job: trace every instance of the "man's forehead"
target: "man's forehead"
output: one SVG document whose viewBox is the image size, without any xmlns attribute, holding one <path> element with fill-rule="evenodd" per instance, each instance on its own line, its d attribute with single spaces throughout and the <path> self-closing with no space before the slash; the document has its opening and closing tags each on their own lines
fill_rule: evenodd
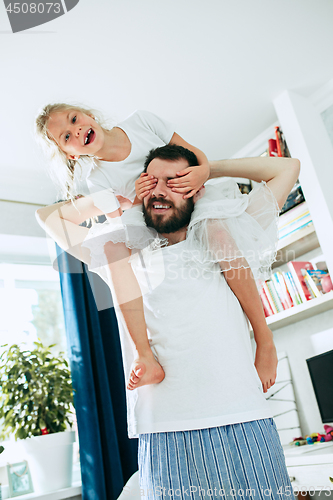
<svg viewBox="0 0 333 500">
<path fill-rule="evenodd" d="M 176 173 L 181 170 L 188 167 L 188 163 L 186 159 L 172 160 L 163 160 L 159 158 L 155 158 L 149 163 L 147 170 L 147 174 L 152 175 L 157 178 L 166 178 L 164 177 L 171 178 L 176 177 Z"/>
</svg>

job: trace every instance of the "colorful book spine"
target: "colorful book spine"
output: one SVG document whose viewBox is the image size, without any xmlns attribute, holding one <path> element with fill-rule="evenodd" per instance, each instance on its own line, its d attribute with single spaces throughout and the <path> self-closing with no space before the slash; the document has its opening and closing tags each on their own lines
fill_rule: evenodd
<svg viewBox="0 0 333 500">
<path fill-rule="evenodd" d="M 308 220 L 303 223 L 305 224 L 302 224 L 296 227 L 290 229 L 290 231 L 286 232 L 283 234 L 279 234 L 279 239 L 281 240 L 286 237 L 289 236 L 294 233 L 301 229 L 302 229 L 312 224 L 312 220 Z"/>
<path fill-rule="evenodd" d="M 302 270 L 302 274 L 304 278 L 304 280 L 312 296 L 312 298 L 317 298 L 321 296 L 321 294 L 317 287 L 316 286 L 312 278 L 308 273 L 306 270 Z"/>
<path fill-rule="evenodd" d="M 277 141 L 274 139 L 269 139 L 268 142 L 268 152 L 269 156 L 273 157 L 277 157 L 278 155 L 277 145 Z"/>
<path fill-rule="evenodd" d="M 273 315 L 274 313 L 271 307 L 265 292 L 263 288 L 262 289 L 260 293 L 260 297 L 263 305 L 265 316 L 266 317 Z"/>
<path fill-rule="evenodd" d="M 290 295 L 287 287 L 285 281 L 283 273 L 278 271 L 278 272 L 275 273 L 280 284 L 280 285 L 284 299 L 287 305 L 287 308 L 291 308 L 294 305 Z"/>
<path fill-rule="evenodd" d="M 276 142 L 277 142 L 278 155 L 282 157 L 290 157 L 290 153 L 285 140 L 284 135 L 280 127 L 276 126 L 275 129 Z"/>
<path fill-rule="evenodd" d="M 276 314 L 278 311 L 273 300 L 267 285 L 267 282 L 264 282 L 263 285 L 263 289 L 265 292 L 267 299 L 269 302 L 271 308 L 273 312 L 273 314 Z"/>
<path fill-rule="evenodd" d="M 289 269 L 291 273 L 295 284 L 298 290 L 303 302 L 306 302 L 307 300 L 311 300 L 312 296 L 307 286 L 302 273 L 302 269 L 313 269 L 312 263 L 308 262 L 292 261 L 287 264 Z"/>
<path fill-rule="evenodd" d="M 285 225 L 279 224 L 279 233 L 280 235 L 298 228 L 299 226 L 303 226 L 307 223 L 312 222 L 312 219 L 310 214 L 308 211 L 302 214 L 301 214 L 295 219 L 288 221 Z"/>
<path fill-rule="evenodd" d="M 274 286 L 274 284 L 271 280 L 267 280 L 266 282 L 268 289 L 273 301 L 276 308 L 277 312 L 282 312 L 284 309 L 280 299 L 276 290 Z"/>
<path fill-rule="evenodd" d="M 287 288 L 292 299 L 294 305 L 298 305 L 302 303 L 302 301 L 300 297 L 297 289 L 292 279 L 291 274 L 290 272 L 284 272 L 283 274 Z"/>
<path fill-rule="evenodd" d="M 317 270 L 307 270 L 307 273 L 312 281 L 313 281 L 313 283 L 319 291 L 322 296 L 324 294 L 323 289 L 321 281 L 322 278 L 328 274 L 328 272 L 320 269 L 315 269 Z"/>
<path fill-rule="evenodd" d="M 287 273 L 292 286 L 295 292 L 297 298 L 299 302 L 299 304 L 302 304 L 303 302 L 302 298 L 300 294 L 292 276 L 291 272 L 290 271 Z"/>
<path fill-rule="evenodd" d="M 312 263 L 304 262 L 290 262 L 296 266 L 295 271 L 297 278 L 293 277 L 292 271 L 284 272 L 276 271 L 270 279 L 262 283 L 262 288 L 260 292 L 260 296 L 263 306 L 265 317 L 273 315 L 303 303 L 307 300 L 318 297 L 323 293 L 320 289 L 320 277 L 324 274 L 328 274 L 323 271 L 318 271 L 303 269 L 309 267 Z M 299 284 L 299 279 L 298 275 L 300 275 L 302 280 L 302 285 L 296 286 L 295 279 Z M 302 291 L 305 297 L 309 298 L 304 299 L 300 292 L 300 286 L 302 286 Z M 319 277 L 314 273 L 322 273 Z"/>
<path fill-rule="evenodd" d="M 279 127 L 275 127 L 275 131 L 276 141 L 278 155 L 279 157 L 283 157 L 282 147 L 280 134 Z"/>
<path fill-rule="evenodd" d="M 281 239 L 306 226 L 312 223 L 312 218 L 308 208 L 306 202 L 304 202 L 284 213 L 279 217 L 279 238 Z"/>
<path fill-rule="evenodd" d="M 280 283 L 277 273 L 274 273 L 271 278 L 272 283 L 273 281 L 274 286 L 279 298 L 281 303 L 284 310 L 289 308 L 289 305 L 286 300 L 284 295 L 283 290 Z"/>
</svg>

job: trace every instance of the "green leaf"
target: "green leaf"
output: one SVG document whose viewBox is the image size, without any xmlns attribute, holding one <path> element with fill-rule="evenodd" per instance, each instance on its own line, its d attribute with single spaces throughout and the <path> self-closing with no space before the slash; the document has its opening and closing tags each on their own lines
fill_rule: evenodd
<svg viewBox="0 0 333 500">
<path fill-rule="evenodd" d="M 31 351 L 15 344 L 9 347 L 0 357 L 0 418 L 4 418 L 4 423 L 0 437 L 14 432 L 15 438 L 24 439 L 29 436 L 40 435 L 45 422 L 50 422 L 51 427 L 50 432 L 56 432 L 60 429 L 64 430 L 69 423 L 68 418 L 71 414 L 71 409 L 74 405 L 73 396 L 74 392 L 71 382 L 71 376 L 67 362 L 62 355 L 54 356 L 49 349 L 53 346 L 46 347 L 40 342 L 35 342 Z"/>
</svg>

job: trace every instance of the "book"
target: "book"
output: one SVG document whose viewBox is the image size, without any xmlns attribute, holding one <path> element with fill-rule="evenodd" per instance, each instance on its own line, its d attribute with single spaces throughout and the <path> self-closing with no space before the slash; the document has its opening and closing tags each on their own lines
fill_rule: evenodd
<svg viewBox="0 0 333 500">
<path fill-rule="evenodd" d="M 279 217 L 279 229 L 281 226 L 281 228 L 293 221 L 298 219 L 301 216 L 310 212 L 309 211 L 306 201 L 303 201 L 303 202 L 289 210 L 290 211 L 286 212 Z"/>
<path fill-rule="evenodd" d="M 286 299 L 286 297 L 278 276 L 278 273 L 274 273 L 271 278 L 271 279 L 274 284 L 275 289 L 278 295 L 284 310 L 289 308 L 290 307 L 288 302 Z"/>
<path fill-rule="evenodd" d="M 274 139 L 269 139 L 268 142 L 268 153 L 270 157 L 277 157 L 278 155 L 277 145 L 277 141 Z"/>
<path fill-rule="evenodd" d="M 328 272 L 323 270 L 317 269 L 313 270 L 308 270 L 306 271 L 309 277 L 311 283 L 312 280 L 312 286 L 315 286 L 318 290 L 321 296 L 324 293 L 321 282 L 321 278 L 322 278 L 328 274 Z"/>
<path fill-rule="evenodd" d="M 306 202 L 302 202 L 302 203 L 294 207 L 280 216 L 278 224 L 279 239 L 281 239 L 296 231 L 301 228 L 313 223 L 311 215 L 307 206 Z"/>
<path fill-rule="evenodd" d="M 284 309 L 278 294 L 274 286 L 274 284 L 271 280 L 267 280 L 266 282 L 269 292 L 274 304 L 277 311 L 278 312 L 282 312 Z"/>
<path fill-rule="evenodd" d="M 302 269 L 301 271 L 303 276 L 304 281 L 306 285 L 311 296 L 311 299 L 315 298 L 320 295 L 318 294 L 317 296 L 318 291 L 317 290 L 315 291 L 310 282 L 310 279 L 308 275 L 307 274 L 306 270 Z"/>
<path fill-rule="evenodd" d="M 302 296 L 301 296 L 295 283 L 291 272 L 289 272 L 290 282 L 291 280 L 292 285 L 294 288 L 297 296 L 301 305 L 303 302 Z"/>
<path fill-rule="evenodd" d="M 302 273 L 302 269 L 307 270 L 313 270 L 313 266 L 312 266 L 311 262 L 297 261 L 291 261 L 287 263 L 287 264 L 290 271 L 295 284 L 303 302 L 311 300 L 312 296 L 307 286 Z"/>
<path fill-rule="evenodd" d="M 294 304 L 291 297 L 287 287 L 286 284 L 283 273 L 279 271 L 275 273 L 280 284 L 280 285 L 284 299 L 287 305 L 287 308 L 293 307 Z"/>
<path fill-rule="evenodd" d="M 295 284 L 293 280 L 292 276 L 290 272 L 283 272 L 284 276 L 287 287 L 290 294 L 292 298 L 294 305 L 298 305 L 302 303 L 302 300 Z"/>
<path fill-rule="evenodd" d="M 276 314 L 278 311 L 275 305 L 271 295 L 268 288 L 267 283 L 268 282 L 264 282 L 263 285 L 263 290 L 264 290 L 268 301 L 273 312 L 273 314 Z"/>
<path fill-rule="evenodd" d="M 279 157 L 283 157 L 283 145 L 282 145 L 280 136 L 279 127 L 275 127 L 275 131 L 276 141 L 278 155 Z"/>
<path fill-rule="evenodd" d="M 279 126 L 275 127 L 275 135 L 277 144 L 278 156 L 283 157 L 291 157 L 285 138 L 283 133 Z"/>
<path fill-rule="evenodd" d="M 274 313 L 271 307 L 265 292 L 263 288 L 262 288 L 260 292 L 260 297 L 263 305 L 265 317 L 267 317 L 273 315 Z"/>
<path fill-rule="evenodd" d="M 286 272 L 282 272 L 282 279 L 288 298 L 288 302 L 290 303 L 290 307 L 292 307 L 296 305 L 298 305 L 299 302 L 297 300 L 295 295 L 296 295 L 292 288 L 292 287 L 288 282 L 287 276 L 286 275 L 287 273 Z"/>
</svg>

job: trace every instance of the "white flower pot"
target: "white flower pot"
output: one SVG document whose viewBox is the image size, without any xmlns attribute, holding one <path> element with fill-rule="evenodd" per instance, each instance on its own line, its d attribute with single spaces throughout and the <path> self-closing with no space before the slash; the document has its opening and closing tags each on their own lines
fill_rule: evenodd
<svg viewBox="0 0 333 500">
<path fill-rule="evenodd" d="M 44 493 L 70 487 L 72 483 L 73 451 L 73 444 L 75 441 L 75 431 L 68 431 L 29 438 L 21 441 L 21 444 L 25 452 L 31 474 L 34 490 L 37 493 Z"/>
</svg>

